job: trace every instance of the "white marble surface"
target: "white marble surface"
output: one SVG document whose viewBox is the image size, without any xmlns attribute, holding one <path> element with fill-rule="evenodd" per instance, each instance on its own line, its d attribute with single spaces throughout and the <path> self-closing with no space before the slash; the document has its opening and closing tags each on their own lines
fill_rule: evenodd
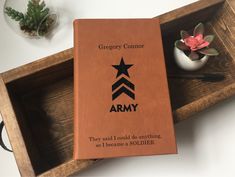
<svg viewBox="0 0 235 177">
<path fill-rule="evenodd" d="M 143 176 L 176 177 L 219 177 L 223 176 L 228 177 L 235 177 L 235 140 L 235 98 L 227 101 L 197 116 L 192 119 L 176 125 L 176 134 L 179 153 L 175 155 L 123 158 L 106 160 L 101 163 L 96 165 L 89 170 L 83 172 L 79 175 L 86 177 L 96 176 L 109 177 L 132 176 L 139 177 Z M 31 40 L 22 38 L 13 32 L 5 23 L 2 12 L 4 1 L 0 0 L 0 6 L 1 10 L 0 17 L 0 73 L 13 68 L 65 49 L 72 47 L 73 43 L 73 37 L 72 22 L 74 18 L 132 18 L 153 17 L 192 2 L 195 0 L 173 0 L 169 1 L 157 0 L 121 0 L 117 1 L 113 0 L 57 0 L 55 4 L 58 8 L 60 12 L 60 24 L 55 35 L 52 39 Z M 13 154 L 3 151 L 0 147 L 0 176 L 6 177 L 11 176 L 21 176 L 16 165 Z M 9 144 L 6 132 L 4 132 L 4 140 Z"/>
</svg>

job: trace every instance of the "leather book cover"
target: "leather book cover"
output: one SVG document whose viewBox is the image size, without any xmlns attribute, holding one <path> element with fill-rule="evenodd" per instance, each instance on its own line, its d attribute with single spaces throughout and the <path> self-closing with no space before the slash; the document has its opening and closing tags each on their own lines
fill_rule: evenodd
<svg viewBox="0 0 235 177">
<path fill-rule="evenodd" d="M 177 153 L 172 114 L 171 109 L 163 50 L 159 19 L 81 19 L 74 21 L 74 109 L 75 113 L 74 122 L 74 159 L 91 159 L 145 155 L 170 154 Z"/>
</svg>

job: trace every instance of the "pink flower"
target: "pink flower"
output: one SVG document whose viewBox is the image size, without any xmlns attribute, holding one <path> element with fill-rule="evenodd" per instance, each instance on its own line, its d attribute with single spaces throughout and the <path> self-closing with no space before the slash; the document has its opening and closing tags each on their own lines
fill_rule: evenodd
<svg viewBox="0 0 235 177">
<path fill-rule="evenodd" d="M 191 36 L 187 38 L 184 39 L 185 45 L 189 47 L 191 47 L 189 48 L 193 51 L 197 51 L 198 50 L 206 47 L 209 46 L 210 43 L 206 41 L 203 39 L 203 35 L 201 34 L 196 35 L 198 36 Z"/>
</svg>

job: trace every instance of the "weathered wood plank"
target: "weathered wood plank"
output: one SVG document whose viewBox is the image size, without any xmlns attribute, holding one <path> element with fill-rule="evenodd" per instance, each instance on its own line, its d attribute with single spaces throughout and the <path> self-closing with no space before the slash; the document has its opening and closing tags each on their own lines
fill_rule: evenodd
<svg viewBox="0 0 235 177">
<path fill-rule="evenodd" d="M 235 84 L 231 84 L 223 89 L 215 92 L 198 100 L 193 102 L 178 109 L 173 112 L 174 118 L 175 123 L 178 123 L 187 119 L 193 115 L 197 114 L 210 107 L 232 96 L 235 96 Z"/>
<path fill-rule="evenodd" d="M 164 14 L 159 16 L 160 20 L 161 26 L 162 31 L 164 31 L 163 35 L 167 35 L 172 32 L 172 28 L 174 31 L 178 31 L 182 30 L 182 26 L 185 29 L 189 29 L 196 24 L 200 22 L 205 22 L 213 18 L 216 13 L 217 10 L 222 6 L 225 1 L 226 0 L 201 0 L 196 2 L 189 5 Z"/>
<path fill-rule="evenodd" d="M 235 58 L 235 1 L 233 0 L 228 0 L 220 9 L 218 13 L 215 16 L 211 23 L 212 25 L 213 32 L 219 37 L 224 47 L 234 60 Z"/>
<path fill-rule="evenodd" d="M 6 127 L 7 132 L 14 154 L 18 167 L 22 176 L 26 176 L 28 177 L 35 176 L 35 174 L 29 157 L 27 151 L 26 147 L 19 125 L 17 121 L 16 116 L 12 107 L 11 101 L 9 98 L 8 92 L 5 86 L 5 84 L 1 76 L 0 77 L 0 109 L 3 120 Z"/>
<path fill-rule="evenodd" d="M 97 161 L 91 160 L 86 160 L 78 161 L 72 160 L 59 166 L 55 168 L 40 175 L 38 176 L 41 177 L 55 177 L 68 176 L 77 172 L 83 170 L 89 166 L 95 163 Z"/>
<path fill-rule="evenodd" d="M 72 59 L 73 57 L 73 51 L 72 49 L 68 49 L 53 55 L 40 59 L 28 64 L 22 66 L 8 71 L 3 73 L 2 72 L 2 77 L 5 83 L 9 83 L 10 82 L 26 76 L 33 74 L 42 70 L 56 65 Z"/>
</svg>

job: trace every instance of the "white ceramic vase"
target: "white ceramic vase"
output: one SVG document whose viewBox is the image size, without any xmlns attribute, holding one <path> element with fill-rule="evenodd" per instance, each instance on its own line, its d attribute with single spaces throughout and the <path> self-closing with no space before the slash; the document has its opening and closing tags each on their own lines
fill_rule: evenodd
<svg viewBox="0 0 235 177">
<path fill-rule="evenodd" d="M 185 53 L 176 47 L 174 47 L 174 56 L 176 64 L 182 69 L 188 71 L 193 71 L 198 70 L 204 66 L 207 62 L 209 58 L 210 57 L 205 55 L 205 56 L 199 60 L 192 61 Z"/>
</svg>

